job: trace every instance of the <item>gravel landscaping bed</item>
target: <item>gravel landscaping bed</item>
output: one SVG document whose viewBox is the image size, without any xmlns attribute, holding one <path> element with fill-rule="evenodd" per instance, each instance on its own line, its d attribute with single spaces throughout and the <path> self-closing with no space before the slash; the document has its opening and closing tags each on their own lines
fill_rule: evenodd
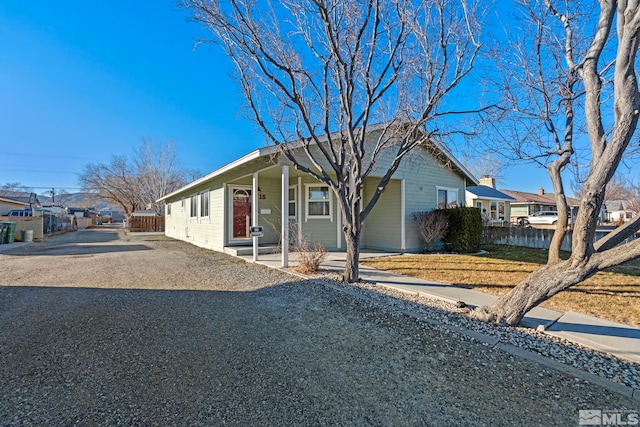
<svg viewBox="0 0 640 427">
<path fill-rule="evenodd" d="M 510 344 L 528 351 L 531 351 L 556 361 L 622 384 L 640 391 L 640 365 L 617 358 L 565 340 L 542 333 L 530 328 L 502 327 L 485 323 L 466 316 L 468 309 L 441 300 L 399 291 L 385 287 L 361 283 L 345 285 L 328 277 L 323 277 L 335 286 L 342 286 L 358 292 L 365 298 L 415 315 L 419 319 L 427 319 L 436 321 L 442 325 L 465 329 L 498 338 L 501 342 Z"/>
<path fill-rule="evenodd" d="M 583 380 L 512 355 L 443 326 L 438 326 L 404 312 L 416 310 L 443 323 L 465 324 L 471 320 L 431 305 L 364 285 L 342 289 L 293 276 L 159 236 L 95 235 L 89 231 L 1 253 L 0 309 L 0 425 L 160 425 L 165 426 L 204 425 L 409 425 L 522 426 L 577 425 L 579 409 L 638 409 L 638 403 Z M 523 331 L 501 331 L 519 340 L 539 339 Z M 355 290 L 367 298 L 351 296 Z"/>
</svg>

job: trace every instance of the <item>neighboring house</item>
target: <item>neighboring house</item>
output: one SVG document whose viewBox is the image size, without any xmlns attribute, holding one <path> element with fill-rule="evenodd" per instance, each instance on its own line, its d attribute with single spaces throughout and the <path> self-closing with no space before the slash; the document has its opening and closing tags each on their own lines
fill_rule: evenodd
<svg viewBox="0 0 640 427">
<path fill-rule="evenodd" d="M 637 213 L 630 207 L 630 203 L 625 200 L 614 200 L 604 202 L 603 209 L 604 216 L 603 220 L 610 223 L 627 222 L 634 218 Z"/>
<path fill-rule="evenodd" d="M 28 209 L 29 205 L 28 200 L 26 203 L 20 200 L 16 200 L 15 198 L 4 197 L 0 197 L 0 216 L 5 216 L 12 210 L 19 210 Z"/>
<path fill-rule="evenodd" d="M 531 193 L 501 189 L 500 191 L 505 194 L 514 198 L 515 200 L 511 202 L 510 222 L 515 223 L 521 218 L 526 217 L 540 211 L 557 211 L 555 197 L 555 193 L 545 193 L 544 189 L 540 188 L 537 193 Z M 580 201 L 574 198 L 566 197 L 569 208 L 570 215 L 575 218 Z"/>
<path fill-rule="evenodd" d="M 466 205 L 470 207 L 475 207 L 480 210 L 483 220 L 490 223 L 502 223 L 510 221 L 511 203 L 516 199 L 495 189 L 495 179 L 490 177 L 484 177 L 480 179 L 480 185 L 466 188 Z"/>
<path fill-rule="evenodd" d="M 42 205 L 37 196 L 34 192 L 29 196 L 9 197 L 10 199 L 21 202 L 27 205 L 27 209 L 31 203 L 31 208 L 42 207 Z"/>
<path fill-rule="evenodd" d="M 165 217 L 165 235 L 206 248 L 233 253 L 236 246 L 252 246 L 251 226 L 262 226 L 263 235 L 259 240 L 260 245 L 277 245 L 281 242 L 299 242 L 303 239 L 311 243 L 320 242 L 329 250 L 345 250 L 341 215 L 335 195 L 327 185 L 292 167 L 291 163 L 279 153 L 279 148 L 272 146 L 254 151 L 199 179 L 161 198 L 166 202 Z M 423 246 L 412 220 L 412 213 L 420 211 L 428 211 L 438 207 L 450 207 L 463 204 L 466 182 L 477 185 L 477 181 L 465 167 L 443 148 L 438 146 L 437 158 L 427 150 L 419 147 L 406 156 L 365 221 L 361 242 L 362 248 L 399 252 L 420 251 Z M 372 197 L 380 178 L 392 160 L 390 153 L 376 161 L 374 174 L 364 182 L 363 196 L 365 203 Z M 304 156 L 302 148 L 297 148 L 300 159 Z M 283 210 L 287 220 L 282 221 Z M 283 253 L 283 265 L 287 264 Z"/>
</svg>

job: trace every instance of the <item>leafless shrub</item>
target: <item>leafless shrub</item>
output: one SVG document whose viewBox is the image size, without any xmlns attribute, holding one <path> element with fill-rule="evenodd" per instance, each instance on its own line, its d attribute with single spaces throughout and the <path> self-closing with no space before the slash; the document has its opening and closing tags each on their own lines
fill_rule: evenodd
<svg viewBox="0 0 640 427">
<path fill-rule="evenodd" d="M 427 251 L 431 246 L 445 235 L 448 227 L 448 221 L 444 212 L 437 210 L 426 212 L 416 212 L 413 214 L 413 218 L 421 238 L 424 244 L 424 250 Z"/>
<path fill-rule="evenodd" d="M 298 263 L 294 270 L 305 275 L 317 272 L 321 264 L 327 256 L 327 252 L 322 243 L 318 242 L 311 244 L 305 238 L 298 244 L 294 245 L 294 251 L 298 253 Z"/>
</svg>

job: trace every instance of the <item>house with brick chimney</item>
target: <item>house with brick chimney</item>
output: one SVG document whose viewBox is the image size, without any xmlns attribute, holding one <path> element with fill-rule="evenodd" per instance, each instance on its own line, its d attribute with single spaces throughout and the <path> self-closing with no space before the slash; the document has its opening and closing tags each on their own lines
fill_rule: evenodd
<svg viewBox="0 0 640 427">
<path fill-rule="evenodd" d="M 484 221 L 493 224 L 507 223 L 510 222 L 511 210 L 511 203 L 516 200 L 512 197 L 500 191 L 495 188 L 495 179 L 492 177 L 484 176 L 479 180 L 480 184 L 477 186 L 466 187 L 465 196 L 466 206 L 479 208 Z"/>
<path fill-rule="evenodd" d="M 531 193 L 512 190 L 501 189 L 500 192 L 506 194 L 514 199 L 510 204 L 511 208 L 510 213 L 510 222 L 517 223 L 519 218 L 527 217 L 541 211 L 557 211 L 555 193 L 546 193 L 544 189 L 540 187 L 537 193 Z M 579 204 L 579 200 L 568 197 L 566 199 L 568 204 L 570 215 L 575 217 Z"/>
</svg>

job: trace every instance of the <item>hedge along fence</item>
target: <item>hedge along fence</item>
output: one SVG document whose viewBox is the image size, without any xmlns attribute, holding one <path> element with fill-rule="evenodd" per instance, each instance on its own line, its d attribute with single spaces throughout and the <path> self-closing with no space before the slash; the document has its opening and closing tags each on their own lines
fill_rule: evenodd
<svg viewBox="0 0 640 427">
<path fill-rule="evenodd" d="M 497 244 L 526 247 L 542 249 L 548 249 L 555 230 L 551 229 L 541 229 L 529 227 L 501 227 L 483 226 L 482 241 L 483 244 Z M 572 249 L 572 232 L 568 232 L 562 241 L 561 250 L 570 252 Z M 608 234 L 608 231 L 597 231 L 595 237 L 596 241 Z M 635 240 L 632 236 L 627 241 Z"/>
</svg>

